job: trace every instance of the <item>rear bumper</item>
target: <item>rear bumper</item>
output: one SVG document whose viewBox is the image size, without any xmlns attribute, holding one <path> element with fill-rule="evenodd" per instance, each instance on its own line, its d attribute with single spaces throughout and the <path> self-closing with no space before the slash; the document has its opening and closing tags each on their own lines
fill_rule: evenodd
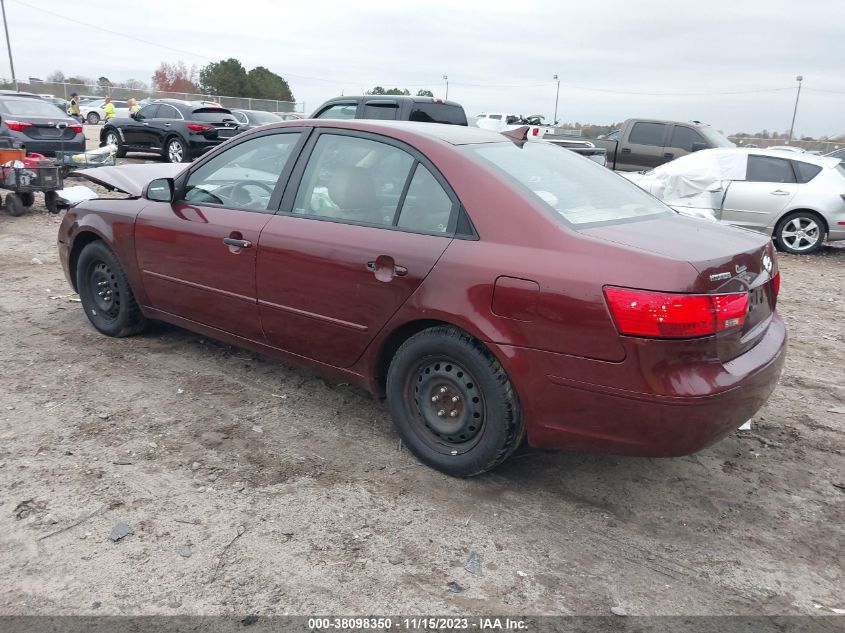
<svg viewBox="0 0 845 633">
<path fill-rule="evenodd" d="M 53 156 L 58 151 L 85 152 L 85 138 L 83 134 L 79 134 L 72 140 L 65 140 L 63 144 L 61 140 L 53 139 L 48 140 L 24 139 L 20 139 L 25 145 L 27 153 L 39 153 L 48 156 Z"/>
<path fill-rule="evenodd" d="M 193 137 L 187 139 L 188 149 L 192 156 L 198 156 L 216 147 L 229 139 L 209 139 Z"/>
<path fill-rule="evenodd" d="M 766 333 L 752 349 L 729 362 L 683 363 L 661 367 L 638 367 L 636 355 L 632 354 L 621 363 L 605 363 L 580 359 L 573 363 L 571 357 L 536 350 L 498 346 L 521 397 L 529 443 L 535 447 L 565 449 L 655 457 L 670 457 L 693 453 L 723 438 L 756 413 L 775 388 L 785 360 L 786 330 L 776 312 Z M 646 373 L 644 382 L 656 385 L 653 391 L 632 391 L 613 386 L 613 377 L 638 371 Z M 586 369 L 585 364 L 596 364 L 604 367 Z M 596 376 L 605 376 L 603 385 L 595 380 Z M 580 365 L 581 371 L 571 371 Z M 585 376 L 594 379 L 587 383 Z"/>
</svg>

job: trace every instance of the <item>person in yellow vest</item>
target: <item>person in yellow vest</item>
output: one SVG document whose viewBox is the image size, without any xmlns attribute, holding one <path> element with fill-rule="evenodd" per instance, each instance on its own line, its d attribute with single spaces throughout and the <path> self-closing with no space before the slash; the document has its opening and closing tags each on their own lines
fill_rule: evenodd
<svg viewBox="0 0 845 633">
<path fill-rule="evenodd" d="M 71 97 L 69 109 L 69 114 L 81 123 L 83 119 L 81 116 L 78 96 L 76 92 L 72 92 Z"/>
<path fill-rule="evenodd" d="M 105 101 L 103 108 L 105 114 L 105 118 L 106 122 L 116 117 L 116 110 L 114 105 L 111 101 L 110 97 L 106 96 Z"/>
</svg>

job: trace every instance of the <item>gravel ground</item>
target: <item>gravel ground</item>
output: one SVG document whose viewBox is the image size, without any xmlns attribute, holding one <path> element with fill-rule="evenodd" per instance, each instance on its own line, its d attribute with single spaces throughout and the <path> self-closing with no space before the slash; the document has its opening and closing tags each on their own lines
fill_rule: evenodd
<svg viewBox="0 0 845 633">
<path fill-rule="evenodd" d="M 614 606 L 632 614 L 828 614 L 845 607 L 843 565 L 845 546 L 845 383 L 845 247 L 828 247 L 814 256 L 780 256 L 783 284 L 779 306 L 790 331 L 789 356 L 781 383 L 748 432 L 738 432 L 692 457 L 660 460 L 522 450 L 495 473 L 470 480 L 454 480 L 422 466 L 399 445 L 383 404 L 358 390 L 170 326 L 159 325 L 139 336 L 117 340 L 100 336 L 90 327 L 60 269 L 55 242 L 60 218 L 45 213 L 40 197 L 30 213 L 17 219 L 0 214 L 0 353 L 4 388 L 0 390 L 0 614 L 233 614 L 394 613 L 609 614 Z M 472 552 L 480 558 L 480 573 L 471 573 L 464 565 Z M 109 537 L 121 521 L 131 532 L 116 542 Z"/>
</svg>

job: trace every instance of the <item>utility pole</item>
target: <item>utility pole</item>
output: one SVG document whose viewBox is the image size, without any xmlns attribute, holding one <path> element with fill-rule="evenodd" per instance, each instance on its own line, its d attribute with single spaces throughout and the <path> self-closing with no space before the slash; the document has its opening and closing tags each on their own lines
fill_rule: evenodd
<svg viewBox="0 0 845 633">
<path fill-rule="evenodd" d="M 444 80 L 446 85 L 446 91 L 445 98 L 444 100 L 448 101 L 448 94 L 449 88 L 448 77 L 449 76 L 444 74 L 443 77 Z"/>
<path fill-rule="evenodd" d="M 793 133 L 794 127 L 800 95 L 803 76 L 799 74 L 796 78 L 798 84 L 798 88 L 795 103 L 791 126 L 790 125 L 789 139 L 788 143 L 791 143 L 793 139 Z"/>
<path fill-rule="evenodd" d="M 553 78 L 557 83 L 557 88 L 555 106 L 553 124 L 555 127 L 557 124 L 557 117 L 559 98 L 559 94 L 560 82 L 558 74 L 553 74 Z"/>
<path fill-rule="evenodd" d="M 6 17 L 4 0 L 0 0 L 0 7 L 2 10 L 2 14 L 6 39 L 12 76 L 12 80 L 15 86 L 15 90 L 18 92 L 19 88 L 15 73 L 12 54 Z"/>
</svg>

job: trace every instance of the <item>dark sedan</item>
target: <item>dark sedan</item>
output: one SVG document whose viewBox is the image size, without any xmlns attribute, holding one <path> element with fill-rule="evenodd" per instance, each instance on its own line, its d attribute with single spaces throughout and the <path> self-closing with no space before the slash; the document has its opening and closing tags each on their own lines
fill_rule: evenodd
<svg viewBox="0 0 845 633">
<path fill-rule="evenodd" d="M 780 278 L 771 241 L 762 235 L 682 216 L 612 172 L 580 156 L 520 136 L 451 125 L 365 121 L 309 120 L 272 125 L 243 134 L 185 169 L 160 164 L 106 167 L 80 172 L 91 179 L 127 192 L 129 199 L 85 202 L 68 210 L 59 231 L 59 257 L 92 325 L 104 335 L 124 336 L 141 331 L 150 320 L 162 320 L 226 341 L 308 366 L 384 396 L 400 437 L 420 460 L 450 475 L 467 476 L 487 471 L 505 460 L 524 440 L 535 446 L 672 457 L 697 451 L 736 429 L 759 409 L 775 387 L 784 361 L 786 331 L 775 308 Z"/>
<path fill-rule="evenodd" d="M 230 110 L 221 107 L 200 102 L 183 101 L 172 99 L 164 99 L 151 102 L 129 118 L 118 118 L 107 121 L 100 133 L 101 146 L 110 146 L 114 148 L 118 157 L 123 157 L 128 152 L 154 153 L 173 163 L 189 162 L 200 155 L 239 133 L 240 125 Z"/>
<path fill-rule="evenodd" d="M 230 111 L 241 125 L 241 130 L 253 129 L 260 126 L 272 123 L 278 123 L 284 119 L 274 113 L 263 111 L 235 109 Z"/>
<path fill-rule="evenodd" d="M 85 139 L 82 126 L 79 122 L 65 114 L 53 104 L 41 99 L 1 95 L 0 100 L 0 139 L 6 139 L 12 144 L 21 143 L 29 153 L 38 153 L 50 156 L 61 150 L 80 152 L 85 150 Z"/>
</svg>

